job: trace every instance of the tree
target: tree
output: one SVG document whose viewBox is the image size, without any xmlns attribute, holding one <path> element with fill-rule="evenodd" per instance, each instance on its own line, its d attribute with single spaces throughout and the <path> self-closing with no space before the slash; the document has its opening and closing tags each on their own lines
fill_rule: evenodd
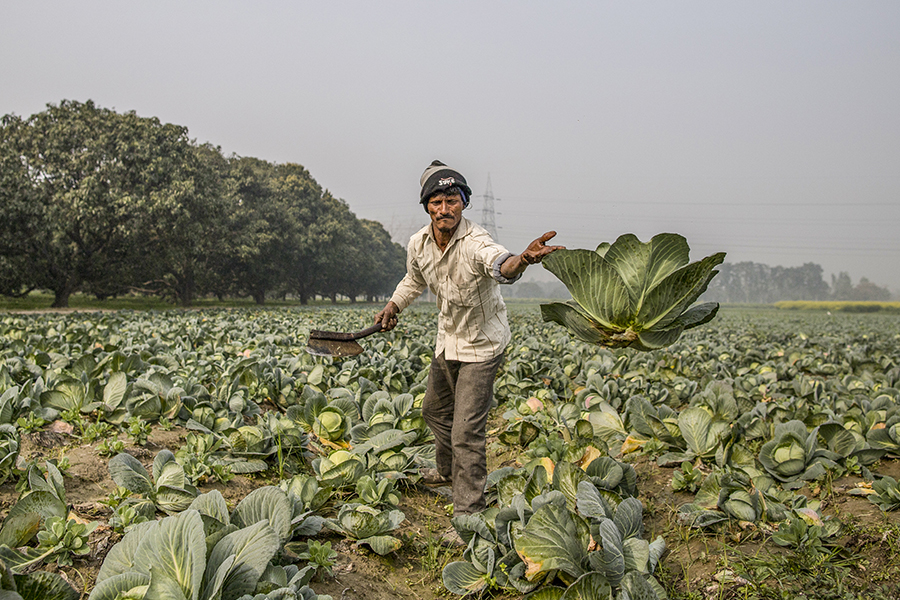
<svg viewBox="0 0 900 600">
<path fill-rule="evenodd" d="M 296 215 L 296 205 L 314 201 L 315 193 L 298 196 L 283 193 L 279 182 L 280 172 L 286 170 L 297 175 L 297 171 L 254 158 L 236 157 L 230 160 L 229 187 L 234 198 L 230 201 L 228 254 L 227 264 L 221 273 L 230 275 L 232 293 L 251 296 L 257 304 L 263 304 L 269 292 L 285 289 L 291 268 L 292 244 L 299 243 L 302 226 Z"/>
<path fill-rule="evenodd" d="M 369 301 L 373 301 L 378 297 L 390 294 L 406 273 L 406 251 L 404 247 L 392 241 L 390 235 L 381 223 L 373 220 L 362 219 L 363 239 L 366 261 L 362 268 L 361 279 L 362 287 L 360 292 L 365 294 Z"/>
<path fill-rule="evenodd" d="M 771 272 L 771 277 L 773 281 L 773 301 L 786 300 L 823 300 L 829 297 L 829 288 L 823 278 L 823 270 L 820 265 L 813 263 L 806 263 L 799 267 L 774 267 Z"/>
<path fill-rule="evenodd" d="M 890 291 L 886 288 L 881 287 L 868 280 L 866 277 L 862 277 L 854 290 L 854 299 L 861 301 L 889 301 L 891 297 Z"/>
<path fill-rule="evenodd" d="M 133 247 L 144 255 L 143 266 L 144 287 L 162 295 L 172 297 L 183 306 L 190 306 L 198 295 L 210 289 L 219 275 L 214 271 L 216 250 L 226 239 L 226 199 L 223 186 L 227 163 L 218 148 L 207 144 L 198 146 L 189 145 L 180 162 L 171 169 L 172 183 L 166 187 L 148 195 L 142 201 L 137 236 L 140 242 Z"/>
<path fill-rule="evenodd" d="M 332 276 L 332 266 L 323 256 L 328 253 L 339 224 L 329 215 L 341 204 L 321 188 L 302 165 L 288 163 L 277 167 L 273 183 L 276 201 L 285 208 L 289 225 L 288 230 L 287 248 L 284 257 L 287 262 L 286 284 L 289 290 L 297 294 L 302 304 L 306 304 L 311 297 L 328 286 L 328 282 Z"/>
<path fill-rule="evenodd" d="M 832 281 L 832 298 L 835 300 L 851 300 L 853 293 L 853 285 L 849 273 L 841 271 L 836 277 L 833 273 L 831 277 Z"/>
<path fill-rule="evenodd" d="M 849 301 L 887 301 L 891 299 L 891 294 L 889 290 L 876 285 L 865 277 L 862 277 L 856 286 L 852 285 L 852 280 L 847 272 L 841 272 L 836 276 L 832 275 L 832 296 L 834 300 Z"/>
<path fill-rule="evenodd" d="M 145 206 L 155 197 L 171 195 L 186 184 L 176 179 L 180 166 L 192 152 L 185 128 L 138 116 L 133 112 L 122 114 L 95 106 L 93 102 L 64 101 L 24 120 L 14 115 L 3 116 L 0 148 L 3 170 L 10 169 L 3 177 L 4 189 L 0 214 L 0 239 L 7 269 L 12 265 L 21 270 L 18 279 L 20 287 L 50 289 L 54 294 L 53 307 L 66 307 L 71 293 L 82 289 L 109 296 L 127 289 L 132 282 L 131 264 L 124 258 L 134 251 L 133 236 Z"/>
<path fill-rule="evenodd" d="M 367 254 L 368 250 L 366 242 L 367 232 L 343 200 L 335 198 L 327 191 L 322 198 L 325 209 L 319 220 L 311 228 L 311 233 L 317 237 L 317 254 L 315 258 L 316 268 L 313 279 L 313 286 L 317 293 L 327 296 L 335 303 L 338 294 L 348 296 L 353 303 L 358 294 L 363 292 L 365 278 L 367 270 L 374 267 Z"/>
<path fill-rule="evenodd" d="M 723 302 L 746 303 L 770 303 L 782 300 L 820 300 L 828 297 L 828 287 L 822 276 L 822 267 L 814 263 L 807 263 L 798 267 L 769 266 L 761 263 L 742 262 L 738 263 L 724 263 L 718 267 L 719 274 L 713 279 L 703 299 Z"/>
</svg>

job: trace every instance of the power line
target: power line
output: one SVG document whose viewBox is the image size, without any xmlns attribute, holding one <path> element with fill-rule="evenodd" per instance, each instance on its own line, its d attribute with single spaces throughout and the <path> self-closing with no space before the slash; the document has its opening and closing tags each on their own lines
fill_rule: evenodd
<svg viewBox="0 0 900 600">
<path fill-rule="evenodd" d="M 851 201 L 835 203 L 809 202 L 762 202 L 742 203 L 738 204 L 706 201 L 656 201 L 634 200 L 605 200 L 598 202 L 594 199 L 569 198 L 565 199 L 541 197 L 533 197 L 522 196 L 506 199 L 512 201 L 535 201 L 553 203 L 554 207 L 564 205 L 568 203 L 593 202 L 594 205 L 601 204 L 606 207 L 622 204 L 626 205 L 671 206 L 676 208 L 682 206 L 713 206 L 725 208 L 743 208 L 754 209 L 758 207 L 783 207 L 788 206 L 826 208 L 853 208 L 869 206 L 876 206 L 897 207 L 899 202 L 865 202 Z"/>
<path fill-rule="evenodd" d="M 480 196 L 484 202 L 482 210 L 481 224 L 488 232 L 495 241 L 498 239 L 497 229 L 495 220 L 494 199 L 491 182 L 490 173 L 488 173 L 485 194 Z"/>
</svg>

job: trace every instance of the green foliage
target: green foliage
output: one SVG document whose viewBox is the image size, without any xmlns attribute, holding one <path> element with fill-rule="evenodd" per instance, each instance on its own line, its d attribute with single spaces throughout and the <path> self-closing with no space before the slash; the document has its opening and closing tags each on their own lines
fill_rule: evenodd
<svg viewBox="0 0 900 600">
<path fill-rule="evenodd" d="M 113 426 L 107 422 L 101 421 L 97 421 L 87 425 L 84 429 L 82 435 L 82 440 L 86 443 L 92 443 L 98 440 L 108 441 L 110 435 L 114 433 L 115 430 Z"/>
<path fill-rule="evenodd" d="M 702 543 L 710 535 L 729 546 L 735 538 L 760 540 L 776 527 L 787 534 L 790 520 L 831 501 L 831 480 L 848 471 L 879 480 L 879 458 L 896 454 L 895 426 L 900 418 L 900 376 L 896 320 L 880 314 L 857 317 L 724 311 L 713 323 L 690 331 L 668 348 L 645 353 L 574 342 L 554 325 L 540 322 L 532 308 L 509 307 L 515 342 L 508 349 L 508 362 L 498 377 L 496 396 L 509 420 L 510 452 L 502 458 L 508 466 L 488 475 L 488 508 L 481 521 L 459 526 L 478 535 L 476 557 L 448 551 L 440 562 L 465 562 L 485 589 L 516 590 L 527 585 L 524 562 L 510 554 L 529 520 L 550 498 L 589 523 L 615 518 L 617 507 L 638 492 L 632 452 L 681 456 L 699 449 L 704 457 L 692 469 L 711 473 L 684 512 L 685 525 L 695 519 L 696 530 L 670 523 L 680 534 Z M 424 391 L 433 327 L 433 309 L 416 307 L 404 312 L 404 330 L 371 338 L 365 354 L 352 360 L 327 361 L 303 353 L 307 328 L 350 329 L 369 323 L 369 311 L 317 309 L 257 310 L 38 315 L 6 315 L 0 318 L 0 422 L 31 414 L 55 421 L 63 410 L 82 422 L 86 435 L 95 421 L 120 426 L 130 417 L 163 418 L 190 431 L 180 461 L 186 481 L 206 467 L 191 464 L 194 453 L 206 464 L 250 464 L 277 469 L 281 447 L 285 473 L 303 473 L 280 483 L 281 494 L 267 493 L 266 502 L 288 516 L 278 518 L 286 549 L 301 551 L 338 503 L 389 498 L 415 477 L 413 470 L 433 460 L 415 422 Z M 56 477 L 26 465 L 19 482 L 24 495 L 0 532 L 13 548 L 29 547 L 23 561 L 33 560 L 41 518 L 67 516 L 65 499 L 60 500 Z M 827 466 L 803 497 L 790 488 L 806 480 L 780 481 L 759 460 L 759 449 L 798 423 L 802 423 L 804 454 Z M 828 537 L 818 536 L 827 552 L 812 557 L 791 552 L 795 565 L 769 558 L 765 567 L 793 573 L 792 592 L 814 566 L 856 561 L 889 582 L 889 568 L 863 562 L 853 545 L 832 546 Z M 337 407 L 351 423 L 349 436 L 328 444 L 306 435 L 304 412 L 308 404 Z M 134 508 L 147 499 L 137 492 L 109 521 L 129 533 L 146 517 Z M 723 435 L 692 434 L 687 417 L 705 413 Z M 565 593 L 577 580 L 566 574 L 533 590 Z M 227 509 L 206 508 L 225 529 L 233 523 Z M 667 519 L 662 506 L 655 505 L 654 526 Z M 281 574 L 266 577 L 267 585 L 285 587 Z M 358 487 L 369 476 L 376 489 Z M 317 455 L 311 475 L 305 463 Z M 877 543 L 879 534 L 858 543 Z M 350 448 L 332 458 L 334 448 Z M 532 438 L 524 424 L 539 431 Z"/>
<path fill-rule="evenodd" d="M 315 540 L 310 540 L 307 546 L 307 550 L 297 554 L 298 560 L 307 560 L 307 566 L 313 567 L 317 575 L 321 573 L 327 574 L 329 577 L 333 577 L 332 567 L 336 564 L 336 560 L 338 553 L 332 549 L 330 542 L 321 543 Z"/>
<path fill-rule="evenodd" d="M 781 524 L 777 532 L 772 535 L 772 541 L 780 546 L 794 548 L 802 552 L 815 555 L 826 552 L 824 545 L 825 540 L 834 534 L 829 532 L 820 519 L 816 516 L 817 523 L 810 523 L 805 518 L 793 517 Z"/>
<path fill-rule="evenodd" d="M 396 489 L 393 481 L 389 479 L 381 479 L 377 481 L 370 476 L 366 475 L 358 479 L 356 486 L 356 493 L 361 503 L 374 507 L 396 507 L 400 502 L 400 494 Z"/>
<path fill-rule="evenodd" d="M 19 417 L 16 421 L 17 426 L 21 431 L 31 432 L 39 430 L 48 422 L 35 413 L 30 413 L 23 417 Z"/>
<path fill-rule="evenodd" d="M 131 526 L 151 520 L 146 515 L 139 512 L 131 504 L 122 504 L 117 506 L 113 509 L 113 513 L 109 520 L 109 525 L 118 533 L 125 533 Z"/>
<path fill-rule="evenodd" d="M 96 521 L 88 525 L 77 522 L 72 519 L 65 519 L 58 517 L 50 517 L 44 523 L 37 535 L 38 543 L 37 551 L 45 553 L 45 561 L 49 562 L 55 559 L 58 565 L 72 565 L 72 556 L 84 556 L 90 552 L 88 541 L 90 533 L 99 525 Z"/>
<path fill-rule="evenodd" d="M 385 510 L 381 511 L 362 504 L 346 503 L 340 507 L 335 518 L 325 520 L 325 526 L 355 540 L 357 545 L 366 545 L 379 555 L 385 555 L 400 548 L 403 543 L 398 539 L 388 534 L 398 527 L 405 518 L 404 513 L 398 510 Z"/>
<path fill-rule="evenodd" d="M 139 417 L 130 417 L 126 423 L 127 425 L 126 432 L 132 441 L 134 445 L 143 446 L 147 444 L 148 438 L 151 431 L 150 424 Z"/>
<path fill-rule="evenodd" d="M 719 253 L 688 265 L 689 248 L 685 238 L 676 234 L 659 234 L 643 244 L 631 233 L 618 238 L 613 244 L 603 243 L 595 250 L 560 250 L 546 257 L 542 264 L 562 281 L 572 294 L 575 304 L 552 303 L 540 306 L 544 320 L 560 323 L 583 341 L 613 347 L 630 347 L 641 350 L 653 350 L 674 344 L 684 330 L 696 327 L 711 320 L 718 310 L 718 303 L 707 303 L 689 308 L 702 294 L 715 274 L 714 267 L 724 262 L 725 253 Z"/>
<path fill-rule="evenodd" d="M 26 119 L 6 115 L 2 123 L 4 164 L 13 169 L 8 175 L 13 187 L 2 186 L 4 190 L 0 252 L 22 270 L 17 274 L 22 287 L 51 289 L 55 294 L 54 306 L 66 306 L 71 293 L 80 288 L 102 294 L 120 291 L 132 276 L 133 265 L 123 264 L 120 256 L 132 256 L 136 265 L 139 251 L 136 237 L 142 231 L 141 218 L 158 197 L 169 195 L 187 179 L 183 165 L 190 163 L 191 149 L 185 128 L 161 124 L 158 120 L 140 118 L 132 112 L 121 115 L 88 102 L 64 101 Z M 30 235 L 15 235 L 26 230 Z M 18 160 L 9 160 L 8 152 Z"/>
<path fill-rule="evenodd" d="M 174 454 L 167 450 L 161 450 L 153 461 L 153 478 L 144 468 L 138 460 L 126 453 L 118 454 L 110 460 L 109 467 L 110 475 L 116 485 L 142 497 L 125 499 L 123 504 L 130 505 L 137 511 L 149 519 L 153 517 L 157 509 L 170 514 L 181 512 L 191 505 L 198 492 L 188 481 L 181 465 L 177 463 Z"/>
<path fill-rule="evenodd" d="M 19 436 L 15 426 L 4 424 L 0 426 L 0 483 L 4 482 L 14 471 L 16 460 L 19 454 Z"/>
<path fill-rule="evenodd" d="M 680 468 L 673 473 L 672 482 L 672 489 L 675 491 L 687 491 L 693 493 L 697 492 L 703 480 L 703 474 L 688 461 L 686 461 L 681 464 Z"/>
<path fill-rule="evenodd" d="M 121 440 L 113 438 L 107 438 L 101 442 L 97 447 L 97 452 L 102 456 L 112 456 L 124 452 L 125 448 L 125 443 Z"/>
<path fill-rule="evenodd" d="M 868 499 L 884 511 L 890 511 L 900 509 L 900 483 L 895 479 L 889 476 L 885 476 L 872 483 L 872 489 L 874 493 L 868 495 Z"/>
<path fill-rule="evenodd" d="M 824 475 L 827 469 L 837 469 L 836 461 L 850 454 L 855 444 L 853 437 L 848 435 L 849 443 L 844 445 L 837 453 L 818 447 L 817 438 L 818 428 L 810 433 L 802 421 L 793 420 L 776 425 L 773 439 L 760 448 L 759 461 L 768 473 L 778 480 L 786 483 L 801 480 L 807 481 L 816 479 Z"/>
<path fill-rule="evenodd" d="M 43 571 L 20 573 L 15 567 L 11 566 L 4 560 L 0 558 L 0 597 L 11 600 L 79 600 L 81 594 L 70 586 L 60 574 Z"/>
<path fill-rule="evenodd" d="M 515 486 L 499 493 L 500 506 L 475 515 L 454 516 L 452 523 L 466 544 L 463 560 L 447 564 L 443 570 L 443 581 L 448 590 L 459 595 L 488 590 L 495 587 L 529 594 L 528 598 L 611 598 L 615 589 L 630 593 L 639 588 L 646 598 L 664 598 L 665 594 L 652 575 L 665 548 L 662 537 L 650 543 L 643 539 L 642 506 L 635 498 L 622 499 L 616 495 L 597 487 L 599 465 L 594 468 L 594 475 L 576 475 L 580 469 L 568 470 L 562 465 L 556 466 L 551 487 L 540 467 L 516 487 L 509 474 L 501 486 Z"/>
<path fill-rule="evenodd" d="M 226 483 L 234 478 L 234 474 L 222 449 L 225 443 L 223 438 L 216 439 L 213 434 L 188 433 L 184 445 L 175 452 L 176 461 L 184 468 L 185 475 L 191 483 L 196 484 L 208 478 L 218 482 Z"/>
<path fill-rule="evenodd" d="M 273 562 L 286 541 L 292 535 L 290 503 L 285 493 L 273 487 L 262 487 L 251 493 L 229 514 L 224 498 L 215 491 L 197 497 L 188 509 L 176 515 L 132 526 L 120 542 L 109 551 L 97 577 L 97 584 L 90 596 L 91 600 L 112 600 L 121 594 L 129 598 L 149 598 L 174 597 L 233 600 L 241 598 L 260 598 L 315 597 L 306 585 L 315 572 L 312 568 L 281 567 Z"/>
<path fill-rule="evenodd" d="M 359 455 L 345 450 L 339 450 L 334 452 L 327 457 L 315 459 L 312 464 L 318 478 L 327 485 L 337 488 L 353 485 L 362 475 L 365 471 L 365 466 Z"/>
<path fill-rule="evenodd" d="M 64 101 L 26 119 L 6 114 L 0 123 L 0 292 L 19 296 L 33 289 L 50 289 L 54 295 L 53 306 L 67 306 L 71 294 L 80 290 L 104 299 L 137 288 L 189 306 L 200 293 L 250 296 L 259 304 L 271 293 L 297 292 L 304 305 L 312 294 L 366 296 L 388 294 L 404 273 L 405 253 L 380 223 L 356 218 L 345 202 L 330 196 L 300 164 L 271 164 L 259 159 L 223 156 L 217 147 L 192 143 L 184 127 L 98 107 L 92 102 Z"/>
</svg>

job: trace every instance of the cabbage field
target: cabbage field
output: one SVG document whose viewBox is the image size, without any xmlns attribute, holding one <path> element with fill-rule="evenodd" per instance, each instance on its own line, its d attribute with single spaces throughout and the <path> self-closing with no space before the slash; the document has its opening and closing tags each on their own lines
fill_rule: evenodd
<svg viewBox="0 0 900 600">
<path fill-rule="evenodd" d="M 310 329 L 353 331 L 369 326 L 376 308 L 297 308 L 0 315 L 0 598 L 249 600 L 492 597 L 543 600 L 761 598 L 898 598 L 900 593 L 900 318 L 895 314 L 833 314 L 723 308 L 716 319 L 686 332 L 668 348 L 646 352 L 603 348 L 576 340 L 561 326 L 543 322 L 537 305 L 511 305 L 512 342 L 497 380 L 488 439 L 488 507 L 482 514 L 453 518 L 448 489 L 429 490 L 418 482 L 418 469 L 433 465 L 433 446 L 419 409 L 435 336 L 436 312 L 424 304 L 405 311 L 396 330 L 362 340 L 366 352 L 349 360 L 315 357 L 304 351 Z M 440 536 L 453 526 L 465 547 L 443 545 Z"/>
</svg>

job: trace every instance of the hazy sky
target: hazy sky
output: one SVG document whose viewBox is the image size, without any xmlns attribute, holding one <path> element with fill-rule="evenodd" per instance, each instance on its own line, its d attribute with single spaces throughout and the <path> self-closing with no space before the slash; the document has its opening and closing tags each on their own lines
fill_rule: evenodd
<svg viewBox="0 0 900 600">
<path fill-rule="evenodd" d="M 223 147 L 223 152 L 305 165 L 320 184 L 346 201 L 358 216 L 380 220 L 398 237 L 426 222 L 418 203 L 418 176 L 435 157 L 463 172 L 476 194 L 483 194 L 489 175 L 495 197 L 500 241 L 516 253 L 545 230 L 556 229 L 561 245 L 590 248 L 630 231 L 644 240 L 663 230 L 686 235 L 695 258 L 726 250 L 729 262 L 752 261 L 789 267 L 816 261 L 829 276 L 842 270 L 900 291 L 900 1 L 654 2 L 345 2 L 259 1 L 234 2 L 4 1 L 0 5 L 0 114 L 31 115 L 63 99 L 94 100 L 98 105 L 188 126 L 191 137 Z M 482 202 L 478 197 L 466 215 L 480 222 Z"/>
</svg>

